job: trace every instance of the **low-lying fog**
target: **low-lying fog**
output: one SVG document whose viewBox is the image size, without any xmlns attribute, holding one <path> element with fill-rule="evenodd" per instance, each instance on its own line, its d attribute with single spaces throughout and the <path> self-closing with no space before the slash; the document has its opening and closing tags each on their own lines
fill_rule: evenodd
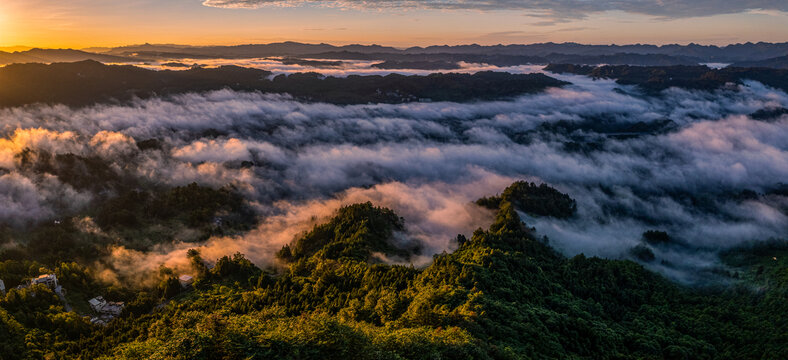
<svg viewBox="0 0 788 360">
<path fill-rule="evenodd" d="M 578 215 L 568 220 L 522 217 L 542 235 L 547 235 L 551 244 L 570 256 L 580 253 L 624 259 L 645 230 L 666 230 L 677 243 L 652 249 L 658 260 L 645 265 L 678 280 L 690 282 L 701 279 L 703 271 L 718 265 L 714 252 L 744 243 L 785 237 L 788 229 L 788 196 L 775 190 L 788 180 L 788 116 L 756 121 L 748 115 L 764 108 L 788 107 L 788 94 L 751 82 L 737 88 L 707 92 L 670 89 L 658 97 L 646 97 L 634 89 L 610 81 L 550 74 L 574 85 L 508 101 L 463 103 L 424 103 L 341 106 L 298 102 L 286 96 L 223 91 L 138 101 L 128 106 L 106 105 L 77 109 L 60 106 L 33 106 L 0 110 L 0 182 L 0 222 L 19 224 L 32 220 L 45 221 L 87 205 L 96 194 L 78 191 L 50 176 L 26 175 L 17 170 L 16 154 L 26 148 L 98 156 L 114 163 L 117 173 L 160 184 L 183 185 L 194 181 L 211 186 L 236 185 L 259 212 L 262 225 L 242 237 L 213 238 L 202 247 L 206 258 L 240 251 L 262 266 L 272 259 L 273 252 L 341 205 L 368 200 L 393 209 L 406 219 L 410 235 L 424 243 L 427 254 L 416 262 L 428 262 L 431 253 L 454 249 L 453 236 L 489 225 L 493 214 L 470 203 L 475 199 L 500 192 L 512 181 L 522 179 L 550 184 L 578 201 Z M 138 258 L 152 263 L 184 261 L 184 251 L 195 244 L 181 244 L 145 254 L 122 248 L 115 249 L 119 266 L 139 267 Z M 319 70 L 326 75 L 390 73 L 353 61 L 351 68 Z M 262 59 L 238 63 L 284 73 L 304 70 L 297 66 L 272 65 Z M 140 151 L 134 142 L 154 138 L 163 141 L 163 148 Z M 536 68 L 524 66 L 497 70 L 531 73 Z M 487 68 L 464 63 L 464 71 L 473 72 Z M 741 196 L 742 190 L 753 190 L 756 196 Z"/>
</svg>

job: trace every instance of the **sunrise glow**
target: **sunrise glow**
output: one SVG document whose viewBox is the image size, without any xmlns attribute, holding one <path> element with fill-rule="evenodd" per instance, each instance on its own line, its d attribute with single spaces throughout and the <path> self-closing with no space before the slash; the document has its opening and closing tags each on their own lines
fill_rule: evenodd
<svg viewBox="0 0 788 360">
<path fill-rule="evenodd" d="M 276 360 L 788 359 L 788 0 L 0 0 L 0 360 L 212 360 Z"/>
<path fill-rule="evenodd" d="M 67 47 L 114 46 L 136 43 L 185 43 L 197 45 L 258 43 L 282 41 L 381 44 L 399 46 L 472 43 L 487 44 L 573 41 L 592 44 L 645 42 L 657 44 L 680 43 L 724 44 L 751 41 L 781 41 L 788 37 L 788 18 L 781 4 L 769 9 L 749 9 L 745 6 L 711 8 L 702 4 L 687 8 L 676 6 L 675 10 L 667 8 L 595 6 L 567 14 L 557 12 L 565 5 L 556 5 L 552 10 L 523 5 L 500 10 L 487 6 L 435 7 L 430 1 L 394 3 L 376 7 L 374 2 L 365 2 L 365 6 L 319 6 L 320 2 L 293 2 L 286 6 L 256 2 L 254 6 L 239 6 L 244 2 L 220 1 L 202 3 L 198 0 L 155 1 L 143 0 L 130 2 L 89 0 L 69 2 L 7 0 L 2 3 L 0 46 L 24 45 L 42 47 Z"/>
</svg>

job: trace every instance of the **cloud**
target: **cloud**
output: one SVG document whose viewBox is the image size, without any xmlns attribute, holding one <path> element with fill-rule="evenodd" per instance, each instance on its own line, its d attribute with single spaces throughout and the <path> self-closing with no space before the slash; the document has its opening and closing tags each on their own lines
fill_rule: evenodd
<svg viewBox="0 0 788 360">
<path fill-rule="evenodd" d="M 78 199 L 85 194 L 74 193 L 52 176 L 45 178 L 17 167 L 14 157 L 24 147 L 54 151 L 76 151 L 110 161 L 119 174 L 145 184 L 172 186 L 195 182 L 216 187 L 234 184 L 259 214 L 261 227 L 239 237 L 214 237 L 205 242 L 168 244 L 144 253 L 118 247 L 117 257 L 149 260 L 152 271 L 162 262 L 178 267 L 189 247 L 200 247 L 208 260 L 240 250 L 260 265 L 271 264 L 273 252 L 344 204 L 366 201 L 391 208 L 405 218 L 409 237 L 423 243 L 426 254 L 452 249 L 451 237 L 490 224 L 490 213 L 469 204 L 474 198 L 495 194 L 516 178 L 548 183 L 578 200 L 578 217 L 566 220 L 525 217 L 526 222 L 567 255 L 584 254 L 621 258 L 646 229 L 664 229 L 687 246 L 654 250 L 658 257 L 673 265 L 654 266 L 655 270 L 689 281 L 692 270 L 678 265 L 682 258 L 694 266 L 714 265 L 714 252 L 748 242 L 783 236 L 788 228 L 788 198 L 774 193 L 740 201 L 736 195 L 745 189 L 765 193 L 788 177 L 788 116 L 767 122 L 754 120 L 747 115 L 764 108 L 788 107 L 788 94 L 750 81 L 737 88 L 712 91 L 670 89 L 655 97 L 639 93 L 635 88 L 580 76 L 554 75 L 574 85 L 504 101 L 461 103 L 370 104 L 346 106 L 299 102 L 288 96 L 226 90 L 141 100 L 129 105 L 101 105 L 76 109 L 42 105 L 0 110 L 0 142 L 5 150 L 0 197 L 13 206 L 0 213 L 0 222 L 15 219 L 41 220 L 62 213 L 58 198 Z M 624 138 L 605 133 L 604 128 L 618 129 L 670 120 L 671 129 Z M 161 149 L 137 150 L 131 142 L 154 138 L 161 141 Z M 126 266 L 122 261 L 110 267 L 120 271 Z"/>
<path fill-rule="evenodd" d="M 318 71 L 325 76 L 345 77 L 351 75 L 387 75 L 393 73 L 408 75 L 427 75 L 437 72 L 466 73 L 471 74 L 481 71 L 502 71 L 516 73 L 533 72 L 538 71 L 544 66 L 524 65 L 502 67 L 485 64 L 459 62 L 460 69 L 445 69 L 429 70 L 407 69 L 390 70 L 377 68 L 372 66 L 381 60 L 316 59 L 306 59 L 304 60 L 337 61 L 342 65 L 335 68 L 323 68 L 317 69 L 313 66 L 293 64 L 286 65 L 282 63 L 281 58 L 268 57 L 264 58 L 238 59 L 177 59 L 185 63 L 198 63 L 204 67 L 211 68 L 226 65 L 232 65 L 255 68 L 271 71 L 275 75 Z M 153 70 L 161 70 L 167 67 L 163 65 L 171 61 L 162 61 L 158 63 L 134 65 Z M 540 33 L 535 36 L 542 36 L 547 33 Z"/>
<path fill-rule="evenodd" d="M 137 284 L 150 285 L 151 274 L 157 271 L 161 264 L 186 274 L 191 271 L 186 255 L 188 249 L 197 248 L 205 260 L 212 261 L 228 254 L 241 253 L 259 266 L 277 266 L 274 254 L 287 244 L 332 216 L 339 207 L 369 201 L 377 205 L 390 208 L 405 219 L 407 233 L 400 235 L 412 241 L 417 241 L 424 247 L 422 255 L 412 258 L 410 262 L 420 266 L 428 264 L 433 254 L 454 249 L 456 244 L 451 241 L 459 232 L 468 235 L 478 227 L 485 227 L 492 221 L 493 213 L 489 210 L 478 207 L 471 201 L 508 185 L 513 179 L 482 172 L 477 172 L 475 180 L 460 184 L 434 183 L 422 185 L 413 185 L 397 182 L 381 184 L 368 188 L 352 188 L 338 194 L 334 198 L 301 202 L 280 201 L 274 204 L 277 214 L 265 218 L 257 228 L 241 236 L 227 237 L 214 237 L 203 243 L 180 243 L 158 246 L 147 253 L 119 246 L 113 247 L 109 257 L 102 262 L 101 270 L 105 279 L 115 280 L 120 278 Z"/>
<path fill-rule="evenodd" d="M 51 210 L 45 207 L 41 202 L 41 197 L 35 184 L 29 179 L 16 174 L 5 174 L 0 177 L 0 200 L 4 204 L 0 210 L 0 218 L 8 219 L 12 218 L 20 222 L 31 219 L 37 218 L 51 214 Z"/>
<path fill-rule="evenodd" d="M 70 131 L 61 132 L 53 131 L 41 128 L 33 128 L 23 129 L 17 128 L 9 138 L 0 138 L 0 167 L 9 168 L 13 168 L 15 163 L 14 156 L 26 148 L 32 148 L 46 151 L 52 153 L 70 153 L 81 152 L 83 146 L 75 141 L 77 134 Z"/>
<path fill-rule="evenodd" d="M 91 195 L 86 193 L 80 193 L 70 186 L 61 182 L 55 177 L 51 175 L 46 175 L 34 177 L 27 177 L 17 173 L 0 174 L 0 203 L 4 204 L 0 208 L 0 222 L 8 223 L 19 226 L 59 215 L 60 211 L 69 212 L 82 208 L 88 204 L 91 199 Z"/>
<path fill-rule="evenodd" d="M 204 0 L 203 5 L 212 7 L 244 9 L 253 9 L 270 6 L 283 7 L 310 6 L 320 6 L 353 9 L 435 9 L 492 11 L 497 10 L 516 10 L 528 12 L 534 16 L 560 20 L 584 18 L 590 14 L 607 11 L 621 11 L 665 18 L 680 18 L 738 13 L 750 11 L 788 11 L 788 4 L 780 0 L 749 0 L 745 1 L 725 0 L 699 0 L 695 1 L 673 0 L 642 0 L 622 1 L 606 0 L 596 1 L 574 0 L 371 0 Z"/>
<path fill-rule="evenodd" d="M 174 149 L 172 155 L 176 158 L 185 160 L 195 163 L 209 161 L 216 162 L 239 161 L 250 161 L 256 159 L 281 162 L 286 160 L 284 152 L 280 149 L 268 143 L 262 142 L 242 140 L 234 138 L 223 140 L 218 140 L 196 141 L 182 147 Z"/>
<path fill-rule="evenodd" d="M 128 156 L 137 151 L 136 141 L 132 138 L 119 132 L 105 131 L 100 131 L 90 139 L 89 145 L 93 148 L 96 154 L 104 158 L 112 158 L 122 156 Z"/>
</svg>

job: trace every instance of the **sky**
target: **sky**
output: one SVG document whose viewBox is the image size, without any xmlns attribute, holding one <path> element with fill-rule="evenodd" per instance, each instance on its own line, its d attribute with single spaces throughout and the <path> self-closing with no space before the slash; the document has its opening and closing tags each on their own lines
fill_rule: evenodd
<svg viewBox="0 0 788 360">
<path fill-rule="evenodd" d="M 751 41 L 788 42 L 788 1 L 782 0 L 595 0 L 228 0 L 0 0 L 0 48 L 19 46 L 58 48 L 78 48 L 149 43 L 170 43 L 200 45 L 221 45 L 274 42 L 287 40 L 313 43 L 324 42 L 338 45 L 355 43 L 400 46 L 477 43 L 481 45 L 570 41 L 589 44 L 674 43 L 727 44 Z"/>
</svg>

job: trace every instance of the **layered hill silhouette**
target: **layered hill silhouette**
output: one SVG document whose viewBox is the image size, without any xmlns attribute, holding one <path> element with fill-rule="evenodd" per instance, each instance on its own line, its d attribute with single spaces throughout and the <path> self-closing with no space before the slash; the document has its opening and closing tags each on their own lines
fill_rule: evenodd
<svg viewBox="0 0 788 360">
<path fill-rule="evenodd" d="M 15 64 L 0 68 L 0 82 L 4 84 L 0 91 L 0 106 L 17 106 L 35 103 L 59 103 L 78 106 L 110 102 L 121 102 L 138 98 L 225 89 L 271 93 L 286 93 L 302 100 L 340 104 L 379 103 L 399 103 L 417 101 L 459 101 L 500 99 L 544 90 L 549 87 L 563 86 L 567 83 L 542 74 L 516 74 L 489 72 L 482 72 L 474 74 L 433 74 L 425 76 L 407 76 L 395 74 L 374 76 L 325 77 L 316 73 L 302 73 L 272 77 L 272 73 L 264 70 L 234 66 L 224 66 L 216 68 L 195 68 L 179 71 L 154 71 L 128 65 L 104 65 L 95 61 L 88 60 L 74 63 L 36 64 Z"/>
<path fill-rule="evenodd" d="M 45 49 L 35 48 L 26 51 L 8 52 L 4 52 L 0 51 L 0 65 L 19 63 L 42 63 L 65 62 L 72 62 L 90 60 L 106 63 L 119 63 L 134 62 L 138 59 L 107 54 L 99 54 L 79 50 L 67 49 Z"/>
<path fill-rule="evenodd" d="M 672 87 L 691 89 L 712 90 L 730 85 L 740 84 L 747 80 L 754 80 L 769 86 L 788 91 L 788 69 L 728 67 L 721 69 L 713 69 L 706 66 L 658 66 L 648 67 L 621 65 L 613 66 L 581 66 L 569 64 L 552 64 L 547 66 L 545 70 L 556 73 L 567 73 L 590 76 L 596 78 L 604 78 L 615 79 L 618 83 L 626 85 L 636 85 L 645 90 L 652 91 L 659 91 Z"/>
<path fill-rule="evenodd" d="M 777 57 L 761 60 L 743 61 L 732 64 L 732 66 L 739 67 L 762 67 L 771 68 L 788 69 L 788 55 L 784 56 Z"/>
<path fill-rule="evenodd" d="M 401 48 L 376 45 L 351 45 L 337 46 L 323 43 L 311 44 L 292 42 L 220 46 L 199 46 L 164 44 L 152 44 L 132 45 L 113 48 L 91 48 L 83 50 L 63 49 L 35 49 L 13 52 L 0 52 L 0 65 L 16 63 L 47 63 L 91 60 L 107 63 L 135 63 L 189 59 L 242 59 L 272 57 L 280 57 L 288 64 L 322 67 L 327 65 L 313 59 L 338 60 L 377 60 L 382 62 L 375 66 L 384 69 L 406 69 L 443 70 L 458 68 L 459 62 L 488 64 L 498 66 L 512 66 L 533 64 L 620 65 L 655 66 L 696 65 L 706 63 L 732 63 L 740 67 L 760 67 L 785 68 L 788 43 L 756 43 L 734 44 L 722 47 L 696 44 L 680 45 L 588 45 L 573 43 L 553 43 L 485 46 L 479 45 L 436 46 Z"/>
<path fill-rule="evenodd" d="M 546 57 L 553 54 L 590 56 L 607 56 L 616 54 L 661 55 L 697 59 L 704 62 L 732 62 L 748 60 L 761 60 L 788 54 L 788 43 L 747 43 L 722 46 L 692 44 L 684 45 L 673 44 L 660 46 L 643 44 L 625 45 L 589 45 L 574 43 L 551 43 L 499 45 L 485 46 L 473 44 L 472 45 L 413 47 L 403 49 L 377 45 L 354 45 L 336 46 L 328 44 L 307 44 L 295 42 L 282 42 L 278 43 L 223 46 L 155 45 L 151 44 L 124 46 L 105 50 L 108 55 L 129 56 L 142 53 L 175 53 L 206 57 L 227 57 L 232 58 L 278 56 L 300 56 L 331 52 L 341 52 L 371 54 L 404 54 L 408 55 L 441 54 L 474 54 L 478 55 L 493 54 L 497 55 Z"/>
</svg>

